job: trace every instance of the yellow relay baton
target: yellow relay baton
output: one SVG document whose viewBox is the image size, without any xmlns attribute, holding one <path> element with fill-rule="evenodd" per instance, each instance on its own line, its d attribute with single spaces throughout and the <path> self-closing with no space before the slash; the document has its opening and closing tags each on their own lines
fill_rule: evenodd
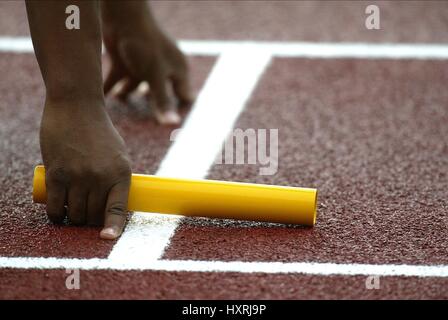
<svg viewBox="0 0 448 320">
<path fill-rule="evenodd" d="M 178 214 L 188 216 L 199 216 L 203 217 L 259 221 L 314 226 L 316 220 L 317 204 L 317 189 L 244 183 L 209 180 L 202 180 L 167 178 L 152 175 L 132 174 L 131 183 L 128 201 L 128 210 L 133 211 L 170 214 Z M 37 203 L 46 203 L 45 167 L 37 166 L 34 171 L 33 190 L 33 201 Z"/>
</svg>

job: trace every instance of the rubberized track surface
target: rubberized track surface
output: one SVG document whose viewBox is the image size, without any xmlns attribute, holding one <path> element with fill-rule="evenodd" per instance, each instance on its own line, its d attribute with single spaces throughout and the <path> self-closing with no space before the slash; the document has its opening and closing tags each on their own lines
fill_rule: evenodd
<svg viewBox="0 0 448 320">
<path fill-rule="evenodd" d="M 213 165 L 207 177 L 215 179 L 315 187 L 319 189 L 319 214 L 316 228 L 311 228 L 204 219 L 183 219 L 163 252 L 162 260 L 185 261 L 226 261 L 298 263 L 303 262 L 354 264 L 433 266 L 448 266 L 448 201 L 448 96 L 446 88 L 448 77 L 448 59 L 309 59 L 301 57 L 279 58 L 273 57 L 259 80 L 236 124 L 236 128 L 279 129 L 279 172 L 272 176 L 259 176 L 257 165 Z M 108 258 L 116 243 L 100 241 L 94 228 L 57 227 L 48 223 L 42 206 L 32 204 L 30 199 L 32 168 L 40 162 L 37 133 L 44 91 L 34 56 L 30 53 L 0 52 L 0 191 L 0 298 L 263 298 L 267 299 L 362 298 L 382 299 L 387 298 L 448 298 L 448 276 L 381 276 L 380 290 L 366 290 L 366 275 L 245 272 L 138 270 L 81 270 L 81 290 L 72 291 L 65 288 L 65 268 L 29 268 L 24 265 L 3 266 L 1 258 L 32 257 L 77 258 L 81 259 Z M 154 4 L 155 14 L 170 33 L 179 39 L 297 41 L 447 43 L 448 5 L 443 2 L 380 3 L 383 22 L 381 31 L 369 31 L 364 28 L 364 10 L 367 3 L 263 2 L 199 2 L 158 2 Z M 171 144 L 169 139 L 172 129 L 157 126 L 139 99 L 135 97 L 130 107 L 108 100 L 109 113 L 128 144 L 136 172 L 155 173 Z M 22 2 L 1 2 L 0 7 L 0 36 L 28 36 Z M 190 55 L 194 87 L 199 93 L 217 60 L 213 57 Z"/>
<path fill-rule="evenodd" d="M 444 137 L 448 136 L 448 111 L 445 105 L 448 97 L 445 85 L 448 78 L 445 62 L 407 61 L 320 60 L 278 59 L 272 62 L 236 126 L 240 128 L 279 128 L 279 169 L 277 174 L 270 176 L 258 176 L 258 165 L 216 165 L 209 176 L 214 179 L 253 181 L 261 183 L 318 187 L 320 192 L 319 222 L 314 229 L 287 227 L 223 227 L 207 220 L 187 219 L 174 237 L 165 257 L 172 259 L 187 259 L 344 262 L 361 263 L 425 263 L 443 264 L 448 256 L 446 199 L 448 180 L 448 145 Z M 196 240 L 195 247 L 185 250 L 193 234 Z"/>
</svg>

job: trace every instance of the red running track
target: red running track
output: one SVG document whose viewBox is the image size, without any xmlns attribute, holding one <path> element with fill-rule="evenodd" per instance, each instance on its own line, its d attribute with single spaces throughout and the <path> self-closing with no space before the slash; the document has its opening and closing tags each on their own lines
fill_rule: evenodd
<svg viewBox="0 0 448 320">
<path fill-rule="evenodd" d="M 448 264 L 447 229 L 448 148 L 447 144 L 448 98 L 446 91 L 448 65 L 447 61 L 383 60 L 315 60 L 290 58 L 273 60 L 235 126 L 241 128 L 279 128 L 279 170 L 275 176 L 258 176 L 258 166 L 213 166 L 209 178 L 316 187 L 320 190 L 319 218 L 315 229 L 296 227 L 201 219 L 184 219 L 165 254 L 164 259 L 268 261 L 293 262 L 308 261 L 321 262 L 428 265 Z M 58 299 L 81 298 L 189 299 L 196 298 L 329 299 L 448 298 L 447 278 L 381 277 L 381 290 L 366 290 L 364 276 L 317 276 L 313 275 L 128 271 L 81 271 L 82 290 L 70 291 L 65 288 L 65 270 L 31 270 L 2 268 L 0 272 L 0 298 L 53 298 Z M 154 2 L 155 14 L 173 36 L 184 39 L 298 41 L 325 41 L 446 43 L 448 5 L 443 2 L 380 2 L 383 22 L 381 32 L 366 31 L 363 25 L 365 2 L 193 2 Z M 44 91 L 33 54 L 0 53 L 0 191 L 0 257 L 51 257 L 106 258 L 114 243 L 99 240 L 95 228 L 55 227 L 46 220 L 43 207 L 30 202 L 32 168 L 40 162 L 37 133 Z M 108 111 L 127 143 L 133 159 L 135 171 L 153 173 L 166 152 L 172 128 L 158 127 L 137 96 L 129 106 L 108 100 Z M 0 36 L 28 36 L 23 2 L 4 1 L 0 3 Z M 214 58 L 191 57 L 194 89 L 199 91 L 213 64 Z"/>
</svg>

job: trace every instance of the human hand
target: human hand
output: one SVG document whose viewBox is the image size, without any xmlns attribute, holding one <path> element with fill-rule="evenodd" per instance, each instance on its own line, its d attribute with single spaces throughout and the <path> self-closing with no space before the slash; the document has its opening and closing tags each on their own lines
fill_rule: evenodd
<svg viewBox="0 0 448 320">
<path fill-rule="evenodd" d="M 124 227 L 127 216 L 127 204 L 131 173 L 130 161 L 123 141 L 106 114 L 103 104 L 88 100 L 80 102 L 67 102 L 63 105 L 47 102 L 43 114 L 40 136 L 41 151 L 46 171 L 47 205 L 47 214 L 50 220 L 56 223 L 62 222 L 67 215 L 70 222 L 76 225 L 105 225 L 100 234 L 103 239 L 114 239 L 120 236 Z"/>
<path fill-rule="evenodd" d="M 125 28 L 118 30 L 116 26 L 112 28 L 106 26 L 103 33 L 104 43 L 111 62 L 111 66 L 104 83 L 104 90 L 106 95 L 119 81 L 122 86 L 114 95 L 122 101 L 143 82 L 148 82 L 150 89 L 148 96 L 156 118 L 160 124 L 178 124 L 180 120 L 176 106 L 171 102 L 168 84 L 172 86 L 172 91 L 177 99 L 180 106 L 190 105 L 193 99 L 191 95 L 188 72 L 188 66 L 185 57 L 172 40 L 149 22 L 143 22 L 135 25 L 135 29 Z"/>
</svg>

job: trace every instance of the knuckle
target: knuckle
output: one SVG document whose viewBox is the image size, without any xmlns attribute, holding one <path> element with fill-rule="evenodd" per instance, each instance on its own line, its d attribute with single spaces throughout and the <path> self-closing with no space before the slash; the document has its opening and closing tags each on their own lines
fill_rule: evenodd
<svg viewBox="0 0 448 320">
<path fill-rule="evenodd" d="M 69 170 L 69 175 L 71 179 L 77 180 L 82 179 L 86 176 L 87 170 L 81 166 L 79 165 L 72 165 Z"/>
<path fill-rule="evenodd" d="M 99 179 L 102 180 L 107 177 L 107 173 L 102 167 L 98 166 L 94 167 L 93 167 L 87 170 L 88 174 L 88 176 L 95 180 Z"/>
<path fill-rule="evenodd" d="M 187 72 L 189 68 L 188 61 L 185 55 L 181 52 L 179 48 L 175 47 L 174 53 L 176 53 L 170 58 L 172 59 L 171 61 L 173 65 L 178 72 L 183 73 Z"/>
<path fill-rule="evenodd" d="M 113 173 L 117 178 L 121 179 L 130 177 L 132 172 L 131 169 L 131 164 L 129 158 L 125 155 L 120 155 L 115 158 L 115 160 L 114 164 L 110 169 L 111 173 Z"/>
<path fill-rule="evenodd" d="M 117 172 L 119 176 L 123 177 L 124 178 L 128 178 L 131 176 L 132 172 L 131 167 L 129 162 L 126 162 L 119 166 L 119 167 Z"/>
<path fill-rule="evenodd" d="M 103 178 L 99 181 L 101 181 L 104 187 L 110 187 L 122 181 L 126 181 L 130 179 L 132 172 L 130 162 L 127 158 L 128 157 L 120 156 L 114 159 L 116 160 L 105 167 L 97 177 Z"/>
<path fill-rule="evenodd" d="M 119 216 L 126 217 L 128 213 L 127 214 L 127 209 L 124 204 L 125 203 L 119 202 L 114 202 L 110 204 L 107 209 L 107 214 L 110 215 L 115 215 Z"/>
<path fill-rule="evenodd" d="M 68 180 L 68 175 L 65 169 L 61 167 L 56 167 L 54 168 L 49 168 L 47 171 L 46 176 L 46 180 L 50 183 L 58 183 L 56 184 L 66 183 Z"/>
<path fill-rule="evenodd" d="M 180 54 L 177 66 L 176 66 L 178 70 L 181 74 L 185 74 L 188 73 L 189 69 L 189 66 L 187 61 L 184 55 L 182 54 Z"/>
<path fill-rule="evenodd" d="M 85 165 L 81 166 L 73 166 L 70 171 L 70 177 L 74 180 L 80 182 L 80 181 L 88 183 L 94 183 L 98 181 L 102 181 L 108 177 L 108 173 L 104 170 L 102 166 L 96 165 L 98 166 L 92 165 Z"/>
</svg>

